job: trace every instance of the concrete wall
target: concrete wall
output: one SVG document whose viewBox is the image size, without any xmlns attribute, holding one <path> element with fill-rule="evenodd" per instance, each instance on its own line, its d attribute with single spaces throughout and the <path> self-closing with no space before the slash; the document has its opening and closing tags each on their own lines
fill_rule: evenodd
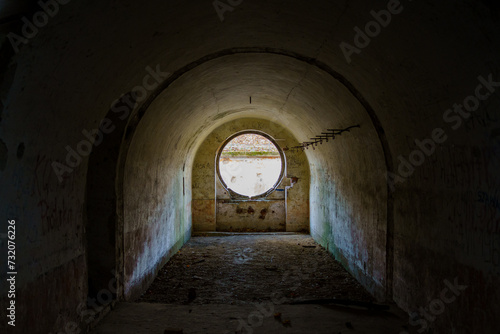
<svg viewBox="0 0 500 334">
<path fill-rule="evenodd" d="M 498 141 L 500 102 L 497 84 L 478 90 L 483 98 L 473 112 L 446 113 L 475 94 L 481 77 L 500 82 L 500 44 L 498 6 L 492 1 L 402 2 L 403 10 L 347 62 L 340 43 L 354 43 L 355 27 L 363 27 L 374 18 L 369 12 L 387 8 L 387 2 L 302 1 L 290 2 L 243 1 L 221 21 L 210 2 L 153 1 L 141 2 L 125 0 L 120 2 L 70 1 L 15 53 L 6 37 L 11 30 L 21 34 L 23 12 L 1 22 L 0 111 L 0 218 L 4 227 L 8 219 L 17 219 L 18 321 L 37 333 L 62 331 L 67 323 L 83 321 L 78 306 L 87 301 L 89 257 L 97 257 L 87 247 L 88 208 L 101 208 L 85 194 L 100 165 L 86 155 L 59 181 L 52 167 L 53 162 L 66 163 L 67 146 L 74 150 L 86 138 L 81 131 L 95 129 L 110 110 L 110 105 L 124 93 L 144 84 L 147 66 L 165 72 L 129 114 L 119 121 L 125 123 L 106 170 L 116 167 L 116 182 L 106 182 L 105 204 L 115 195 L 116 211 L 104 204 L 103 228 L 109 228 L 108 219 L 116 214 L 116 265 L 125 275 L 124 297 L 132 298 L 145 288 L 159 266 L 189 236 L 193 158 L 207 136 L 223 124 L 243 118 L 259 118 L 279 124 L 301 143 L 329 128 L 360 124 L 362 128 L 306 155 L 310 165 L 310 226 L 312 235 L 325 246 L 375 295 L 386 295 L 411 314 L 429 306 L 451 282 L 468 286 L 434 320 L 423 320 L 437 332 L 495 332 L 500 302 L 499 278 Z M 429 139 L 436 128 L 442 128 L 447 135 L 413 172 L 404 169 L 393 190 L 384 182 L 387 170 L 398 175 L 400 163 L 418 149 L 414 139 Z M 5 276 L 1 276 L 1 290 L 5 291 Z"/>
<path fill-rule="evenodd" d="M 191 199 L 190 185 L 187 171 L 183 170 L 186 157 L 173 147 L 174 141 L 163 135 L 161 129 L 155 126 L 153 119 L 145 119 L 136 131 L 129 150 L 125 167 L 124 189 L 124 294 L 126 299 L 133 299 L 139 296 L 152 282 L 157 272 L 166 262 L 191 236 L 191 217 L 190 213 Z"/>
<path fill-rule="evenodd" d="M 216 177 L 215 166 L 215 158 L 217 151 L 225 140 L 234 133 L 245 130 L 257 130 L 262 131 L 274 138 L 282 149 L 298 145 L 297 141 L 292 134 L 277 123 L 262 119 L 243 118 L 223 124 L 208 135 L 199 147 L 194 159 L 193 178 L 193 199 L 192 203 L 193 221 L 193 230 L 198 231 L 247 231 L 251 230 L 260 231 L 264 230 L 275 231 L 309 231 L 309 165 L 305 154 L 301 151 L 285 150 L 286 160 L 285 176 L 275 192 L 271 194 L 263 201 L 236 202 L 231 200 L 230 196 Z M 285 206 L 285 186 L 289 186 L 291 177 L 298 177 L 298 182 L 291 188 L 287 190 L 287 201 Z"/>
<path fill-rule="evenodd" d="M 311 234 L 327 249 L 372 293 L 380 299 L 385 299 L 386 286 L 386 245 L 387 199 L 381 148 L 377 146 L 373 129 L 365 129 L 365 122 L 360 129 L 356 129 L 322 148 L 327 156 L 316 157 L 311 168 L 312 177 L 311 188 Z"/>
<path fill-rule="evenodd" d="M 284 199 L 280 200 L 258 201 L 253 201 L 235 202 L 228 200 L 222 200 L 218 199 L 216 210 L 216 231 L 244 231 L 242 232 L 254 231 L 285 232 L 287 228 L 285 220 L 286 215 L 285 208 L 285 203 Z M 304 224 L 303 226 L 308 226 Z"/>
</svg>

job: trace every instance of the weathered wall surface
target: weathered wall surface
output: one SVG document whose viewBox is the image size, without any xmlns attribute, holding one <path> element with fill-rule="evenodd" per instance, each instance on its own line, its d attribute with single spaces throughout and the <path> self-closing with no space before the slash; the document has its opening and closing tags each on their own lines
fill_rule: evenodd
<svg viewBox="0 0 500 334">
<path fill-rule="evenodd" d="M 284 198 L 283 200 L 253 201 L 233 202 L 229 200 L 217 200 L 216 217 L 216 231 L 263 231 L 282 232 L 286 231 L 285 215 L 286 217 Z"/>
<path fill-rule="evenodd" d="M 319 104 L 329 106 L 333 109 L 341 109 L 343 113 L 331 114 L 327 124 L 312 123 L 312 133 L 319 134 L 329 128 L 344 128 L 356 125 L 360 126 L 319 145 L 314 150 L 310 147 L 306 152 L 311 168 L 310 199 L 311 233 L 314 238 L 325 247 L 372 293 L 379 298 L 383 299 L 385 295 L 386 271 L 386 246 L 387 200 L 384 153 L 377 135 L 377 131 L 363 107 L 349 91 L 333 80 L 326 80 L 320 84 L 307 77 L 303 82 L 303 86 L 310 89 L 313 99 Z M 295 101 L 299 108 L 302 102 Z M 343 101 L 341 106 L 337 106 L 338 101 Z"/>
<path fill-rule="evenodd" d="M 432 138 L 430 132 L 436 128 L 442 129 L 447 141 L 432 148 L 432 144 L 428 144 L 427 150 L 432 151 L 431 155 L 425 155 L 425 162 L 418 166 L 400 163 L 402 172 L 410 174 L 402 183 L 397 184 L 395 192 L 395 240 L 394 295 L 400 305 L 421 315 L 420 306 L 429 311 L 427 317 L 419 315 L 416 328 L 439 328 L 449 323 L 449 332 L 495 332 L 494 323 L 487 319 L 494 319 L 498 313 L 497 305 L 500 301 L 500 291 L 494 287 L 500 285 L 500 213 L 498 209 L 499 161 L 498 128 L 500 124 L 500 99 L 498 94 L 485 102 L 455 129 L 441 118 L 447 109 L 438 113 L 434 124 L 420 134 L 414 133 L 414 137 L 424 141 Z M 468 93 L 465 88 L 463 93 L 455 94 L 447 103 L 450 109 L 455 103 L 462 103 L 467 96 L 473 96 L 478 83 L 471 80 Z M 415 151 L 424 151 L 410 142 L 402 142 L 401 157 L 408 161 Z M 461 315 L 462 320 L 457 323 L 456 315 Z"/>
<path fill-rule="evenodd" d="M 150 87 L 133 112 L 119 120 L 128 124 L 122 138 L 130 148 L 120 153 L 115 186 L 123 188 L 123 212 L 117 210 L 122 236 L 116 240 L 125 254 L 126 296 L 132 298 L 148 285 L 158 268 L 189 234 L 190 211 L 213 229 L 214 192 L 196 198 L 198 205 L 191 206 L 191 171 L 199 170 L 192 160 L 208 135 L 225 123 L 251 117 L 271 121 L 290 131 L 298 142 L 307 141 L 327 128 L 361 124 L 361 128 L 307 154 L 310 167 L 310 230 L 372 293 L 386 295 L 437 333 L 495 332 L 500 302 L 498 204 L 499 118 L 500 44 L 498 6 L 491 1 L 401 2 L 403 9 L 393 20 L 347 61 L 339 44 L 354 43 L 355 28 L 375 20 L 370 12 L 387 8 L 387 2 L 301 1 L 282 2 L 246 1 L 226 14 L 223 23 L 208 1 L 122 1 L 118 2 L 70 1 L 15 53 L 5 36 L 9 31 L 21 32 L 23 12 L 9 18 L 14 24 L 1 26 L 0 107 L 0 216 L 3 232 L 8 218 L 17 220 L 18 324 L 27 324 L 33 333 L 62 332 L 66 324 L 83 320 L 77 306 L 86 302 L 88 261 L 87 235 L 87 208 L 100 206 L 87 203 L 88 176 L 98 174 L 87 155 L 75 160 L 59 182 L 51 163 L 66 163 L 68 152 L 87 138 L 81 131 L 95 129 L 110 110 L 110 105 L 124 93 L 146 83 Z M 415 169 L 402 166 L 419 147 L 414 141 L 431 138 L 435 128 L 442 128 L 448 139 L 439 140 L 431 154 L 414 154 Z M 385 182 L 386 168 L 401 176 L 392 192 Z M 435 318 L 425 318 L 420 309 L 434 307 Z M 158 78 L 145 80 L 147 65 L 155 70 Z M 451 291 L 456 278 L 457 285 L 467 285 L 466 290 Z M 111 207 L 103 205 L 107 218 L 113 215 Z M 1 291 L 5 291 L 5 276 L 1 277 Z M 444 288 L 448 302 L 440 299 Z M 106 201 L 114 196 L 106 189 Z M 468 110 L 455 107 L 466 103 Z M 5 255 L 5 238 L 0 241 Z"/>
<path fill-rule="evenodd" d="M 216 176 L 215 167 L 215 159 L 217 151 L 227 137 L 237 132 L 251 129 L 265 132 L 275 139 L 281 148 L 291 147 L 299 144 L 292 134 L 276 123 L 261 119 L 244 118 L 229 122 L 219 127 L 206 137 L 198 149 L 194 162 L 193 175 L 193 199 L 192 203 L 193 229 L 197 231 L 244 231 L 253 230 L 260 231 L 264 230 L 275 231 L 309 231 L 309 210 L 308 206 L 309 184 L 309 167 L 305 153 L 297 151 L 285 151 L 286 159 L 286 169 L 285 176 L 275 192 L 269 195 L 265 201 L 233 202 L 228 194 Z M 285 206 L 285 186 L 290 185 L 290 177 L 297 177 L 298 181 L 293 187 L 287 190 L 287 201 Z"/>
<path fill-rule="evenodd" d="M 154 279 L 157 272 L 168 260 L 191 236 L 191 194 L 188 173 L 184 168 L 187 158 L 183 153 L 176 150 L 174 141 L 167 135 L 163 135 L 162 128 L 153 118 L 145 117 L 136 131 L 129 150 L 125 167 L 124 194 L 124 286 L 125 299 L 133 299 L 141 295 Z"/>
</svg>

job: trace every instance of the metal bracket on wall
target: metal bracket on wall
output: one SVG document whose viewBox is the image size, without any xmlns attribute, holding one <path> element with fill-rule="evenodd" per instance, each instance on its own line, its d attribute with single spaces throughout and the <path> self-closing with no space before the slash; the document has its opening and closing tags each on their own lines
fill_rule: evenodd
<svg viewBox="0 0 500 334">
<path fill-rule="evenodd" d="M 355 125 L 342 129 L 327 129 L 327 132 L 323 132 L 319 135 L 309 139 L 313 141 L 301 142 L 298 146 L 294 146 L 289 149 L 294 150 L 300 150 L 304 151 L 305 149 L 309 149 L 310 145 L 314 151 L 318 145 L 323 143 L 323 141 L 327 142 L 331 139 L 334 140 L 337 135 L 341 135 L 344 132 L 350 132 L 351 129 L 356 128 L 360 128 L 360 125 Z"/>
</svg>

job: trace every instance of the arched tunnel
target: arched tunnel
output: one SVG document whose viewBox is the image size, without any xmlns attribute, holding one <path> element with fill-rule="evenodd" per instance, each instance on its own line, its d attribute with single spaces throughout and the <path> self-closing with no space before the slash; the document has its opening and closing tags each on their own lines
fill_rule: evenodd
<svg viewBox="0 0 500 334">
<path fill-rule="evenodd" d="M 493 1 L 263 1 L 110 1 L 6 1 L 0 6 L 1 54 L 0 158 L 2 239 L 2 326 L 10 333 L 74 333 L 91 331 L 114 314 L 118 305 L 135 301 L 148 290 L 161 269 L 197 233 L 233 233 L 240 224 L 269 223 L 272 213 L 246 221 L 236 213 L 249 202 L 231 200 L 216 177 L 216 152 L 227 137 L 244 130 L 261 131 L 274 139 L 286 157 L 283 178 L 270 199 L 251 203 L 266 213 L 272 204 L 281 210 L 279 233 L 308 233 L 381 305 L 390 305 L 405 313 L 397 333 L 497 333 L 500 293 L 499 131 L 500 127 L 500 7 Z M 93 308 L 90 297 L 113 302 Z"/>
</svg>

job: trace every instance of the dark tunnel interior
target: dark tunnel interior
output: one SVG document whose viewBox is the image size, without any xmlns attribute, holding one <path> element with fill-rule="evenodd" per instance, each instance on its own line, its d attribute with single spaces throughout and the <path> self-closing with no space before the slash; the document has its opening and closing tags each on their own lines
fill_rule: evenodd
<svg viewBox="0 0 500 334">
<path fill-rule="evenodd" d="M 497 333 L 500 298 L 500 194 L 500 7 L 495 1 L 326 1 L 268 1 L 254 0 L 178 1 L 6 0 L 0 3 L 0 169 L 1 328 L 3 333 L 201 333 L 322 333 L 359 331 L 369 333 Z M 271 144 L 252 138 L 255 152 L 233 145 L 229 154 L 222 151 L 231 140 L 244 133 L 259 135 Z M 262 320 L 239 323 L 240 313 L 251 314 L 255 302 L 268 303 L 274 312 L 261 310 Z M 187 302 L 149 296 L 163 279 L 165 289 L 187 295 Z M 250 198 L 235 188 L 239 179 L 251 175 L 257 184 Z M 286 287 L 294 302 L 280 302 L 259 293 Z M 259 186 L 272 163 L 280 165 L 269 186 Z M 359 294 L 334 294 L 340 282 L 348 282 Z M 260 170 L 248 172 L 240 162 L 259 164 Z M 158 319 L 158 329 L 145 326 L 147 317 Z M 353 306 L 368 309 L 354 316 Z M 305 274 L 293 276 L 293 267 Z"/>
</svg>

